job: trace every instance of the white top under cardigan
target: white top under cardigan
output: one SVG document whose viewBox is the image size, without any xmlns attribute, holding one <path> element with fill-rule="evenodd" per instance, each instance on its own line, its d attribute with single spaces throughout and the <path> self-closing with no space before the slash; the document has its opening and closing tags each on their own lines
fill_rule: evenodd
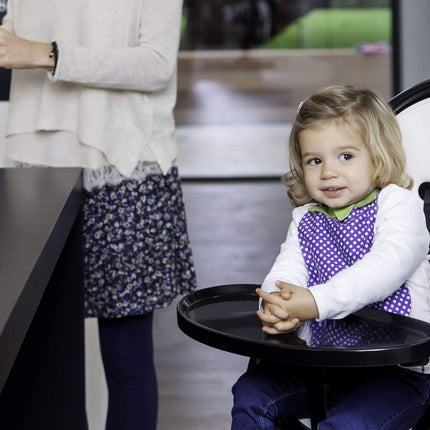
<svg viewBox="0 0 430 430">
<path fill-rule="evenodd" d="M 421 320 L 430 321 L 430 265 L 427 259 L 429 243 L 429 234 L 427 230 L 423 210 L 423 202 L 412 192 L 395 185 L 390 185 L 379 192 L 377 213 L 374 228 L 374 242 L 369 253 L 356 263 L 336 274 L 326 283 L 309 288 L 316 302 L 319 313 L 319 320 L 343 318 L 369 304 L 385 299 L 404 283 L 409 289 L 412 304 L 410 316 Z M 305 205 L 295 209 L 286 240 L 281 246 L 281 250 L 272 268 L 264 280 L 262 287 L 267 292 L 280 291 L 274 284 L 278 279 L 302 287 L 307 287 L 308 275 L 298 239 L 298 226 L 302 217 L 307 211 L 310 205 Z"/>
<path fill-rule="evenodd" d="M 46 0 L 9 0 L 7 14 L 2 25 L 20 37 L 45 42 L 57 41 L 60 53 L 55 75 L 42 70 L 13 70 L 7 134 L 8 138 L 6 157 L 28 163 L 67 167 L 78 166 L 96 169 L 107 164 L 115 166 L 123 176 L 130 176 L 139 161 L 157 161 L 164 174 L 168 171 L 177 154 L 173 109 L 176 101 L 176 63 L 180 32 L 182 0 L 124 0 L 107 5 L 104 0 L 78 0 L 68 1 Z"/>
</svg>

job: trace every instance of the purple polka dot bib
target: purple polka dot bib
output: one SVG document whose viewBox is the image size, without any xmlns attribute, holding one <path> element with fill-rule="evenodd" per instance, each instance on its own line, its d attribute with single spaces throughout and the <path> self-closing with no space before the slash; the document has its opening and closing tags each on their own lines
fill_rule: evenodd
<svg viewBox="0 0 430 430">
<path fill-rule="evenodd" d="M 377 210 L 377 199 L 371 203 L 361 208 L 354 207 L 348 217 L 342 222 L 321 212 L 313 211 L 308 211 L 301 220 L 298 227 L 299 242 L 309 275 L 308 287 L 319 284 L 323 284 L 340 271 L 352 265 L 370 251 L 373 242 L 375 221 Z M 314 321 L 310 322 L 313 333 L 313 344 L 331 344 L 340 345 L 351 344 L 351 333 L 342 332 L 342 327 L 333 320 L 320 322 Z M 411 299 L 407 287 L 403 285 L 385 300 L 372 304 L 371 307 L 403 315 L 409 315 L 411 308 Z"/>
</svg>

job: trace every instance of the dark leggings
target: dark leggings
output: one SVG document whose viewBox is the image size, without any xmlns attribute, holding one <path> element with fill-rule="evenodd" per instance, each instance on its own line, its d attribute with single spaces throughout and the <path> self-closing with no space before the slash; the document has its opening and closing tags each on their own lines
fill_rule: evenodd
<svg viewBox="0 0 430 430">
<path fill-rule="evenodd" d="M 106 430 L 156 430 L 158 399 L 157 383 L 153 357 L 152 322 L 153 316 L 152 312 L 143 315 L 113 319 L 99 318 L 99 332 L 102 358 L 108 387 L 109 399 Z"/>
</svg>

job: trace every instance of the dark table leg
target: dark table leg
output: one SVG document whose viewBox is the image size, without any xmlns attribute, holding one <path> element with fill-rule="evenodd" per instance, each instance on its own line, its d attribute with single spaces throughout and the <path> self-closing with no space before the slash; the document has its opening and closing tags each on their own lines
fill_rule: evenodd
<svg viewBox="0 0 430 430">
<path fill-rule="evenodd" d="M 327 380 L 327 369 L 322 367 L 309 367 L 309 379 L 308 383 L 309 385 L 310 401 L 311 423 L 311 429 L 316 430 L 319 422 L 323 420 L 326 416 L 329 404 L 329 386 Z"/>
<path fill-rule="evenodd" d="M 87 423 L 85 409 L 85 376 L 83 294 L 83 277 L 81 265 L 81 235 L 79 219 L 73 228 L 65 245 L 13 366 L 0 397 L 0 428 L 10 430 L 42 429 L 47 430 L 87 430 Z"/>
</svg>

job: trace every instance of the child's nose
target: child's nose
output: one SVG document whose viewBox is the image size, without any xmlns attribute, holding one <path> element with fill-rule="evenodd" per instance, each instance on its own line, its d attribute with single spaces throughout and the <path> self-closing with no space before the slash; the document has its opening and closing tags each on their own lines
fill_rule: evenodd
<svg viewBox="0 0 430 430">
<path fill-rule="evenodd" d="M 321 178 L 324 179 L 328 179 L 333 178 L 338 176 L 338 173 L 335 167 L 332 163 L 327 162 L 322 164 L 321 174 Z"/>
</svg>

